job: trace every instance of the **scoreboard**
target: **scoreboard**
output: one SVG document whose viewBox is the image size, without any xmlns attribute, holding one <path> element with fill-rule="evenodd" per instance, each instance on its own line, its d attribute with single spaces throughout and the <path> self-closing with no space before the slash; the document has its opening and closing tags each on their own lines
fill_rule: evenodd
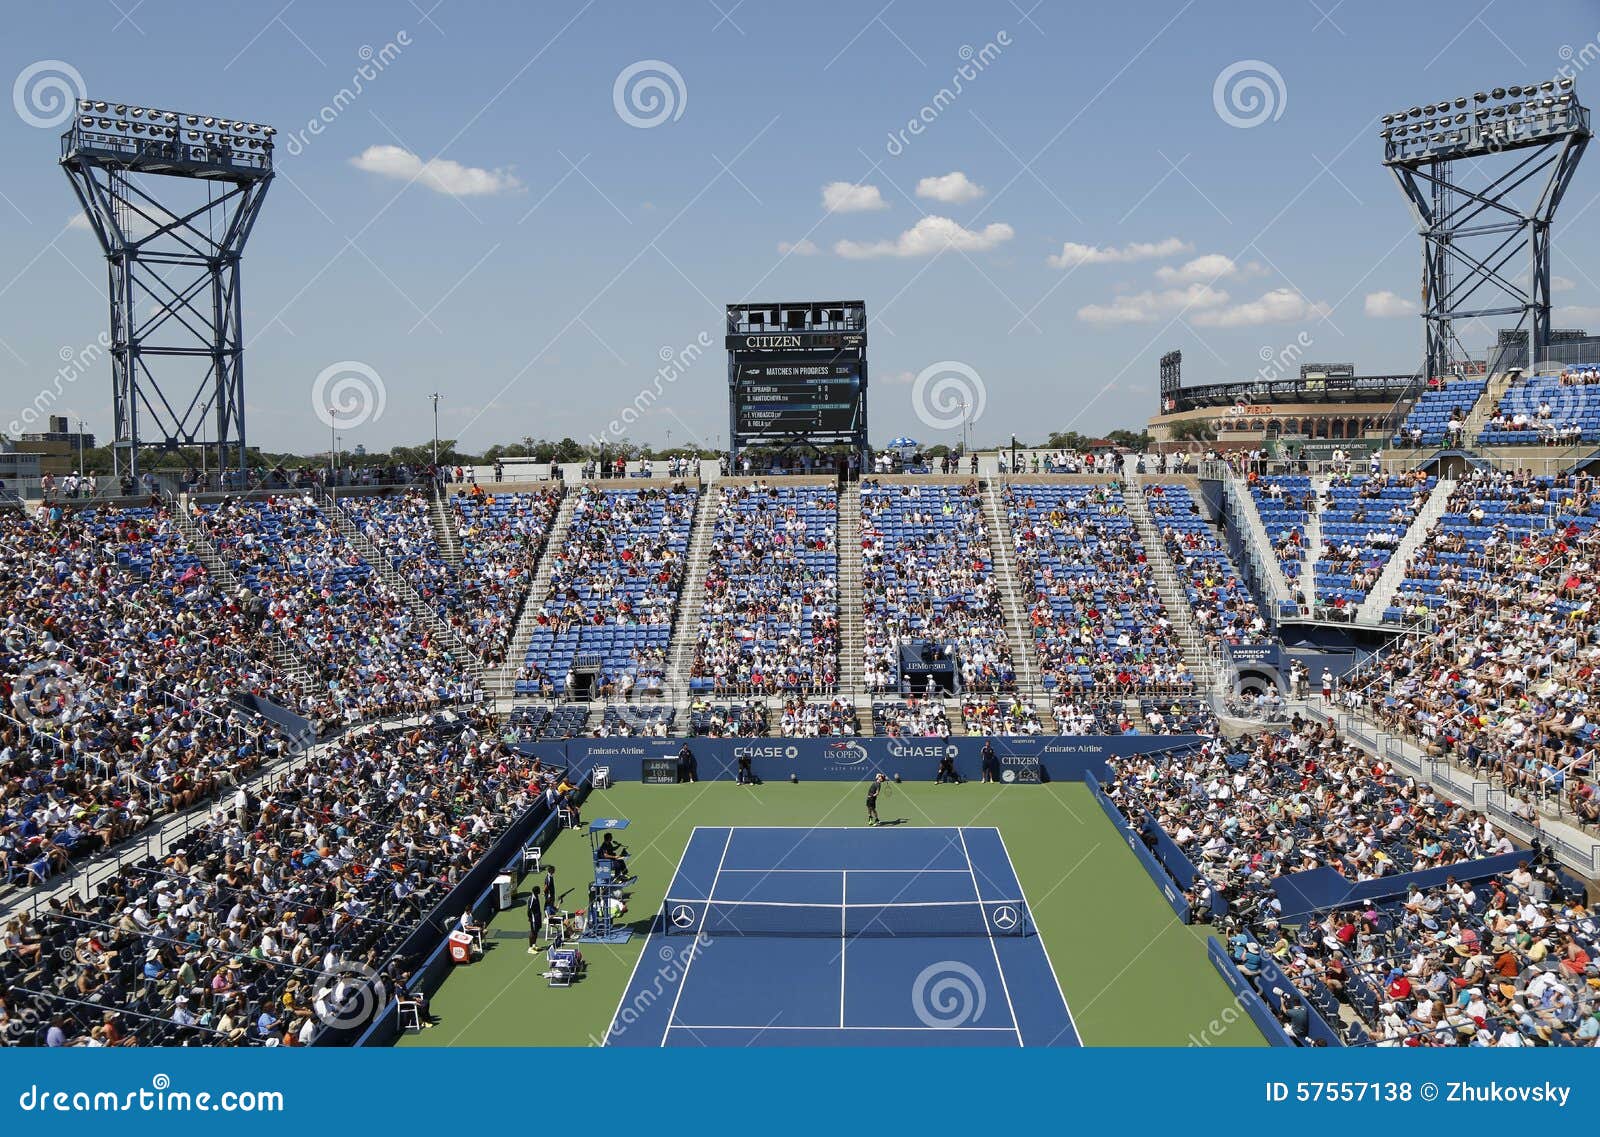
<svg viewBox="0 0 1600 1137">
<path fill-rule="evenodd" d="M 774 361 L 737 365 L 733 396 L 737 434 L 749 438 L 802 434 L 846 434 L 859 430 L 862 407 L 861 365 L 856 361 L 839 363 L 819 362 L 814 358 L 806 360 Z"/>
</svg>

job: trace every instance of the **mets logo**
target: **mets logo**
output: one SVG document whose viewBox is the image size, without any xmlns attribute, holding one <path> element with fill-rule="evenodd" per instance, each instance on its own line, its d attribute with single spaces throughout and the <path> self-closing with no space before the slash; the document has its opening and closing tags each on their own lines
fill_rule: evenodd
<svg viewBox="0 0 1600 1137">
<path fill-rule="evenodd" d="M 868 761 L 869 756 L 865 747 L 860 742 L 852 741 L 835 742 L 829 746 L 830 758 L 839 765 L 853 766 L 862 764 Z"/>
</svg>

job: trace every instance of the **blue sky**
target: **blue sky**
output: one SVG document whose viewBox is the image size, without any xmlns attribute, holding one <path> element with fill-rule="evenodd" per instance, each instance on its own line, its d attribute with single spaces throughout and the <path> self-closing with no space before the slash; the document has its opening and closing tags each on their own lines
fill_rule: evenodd
<svg viewBox="0 0 1600 1137">
<path fill-rule="evenodd" d="M 1188 382 L 1246 377 L 1290 343 L 1317 361 L 1352 360 L 1365 372 L 1413 370 L 1420 357 L 1418 238 L 1381 154 L 1375 119 L 1383 112 L 1483 88 L 1545 79 L 1600 52 L 1600 3 L 1401 5 L 1352 0 L 1098 4 L 817 3 L 428 0 L 318 5 L 85 0 L 15 9 L 0 54 L 0 74 L 14 78 L 12 111 L 0 119 L 0 402 L 22 406 L 53 381 L 63 353 L 93 342 L 106 325 L 103 262 L 56 161 L 60 127 L 34 127 L 16 105 L 35 64 L 64 63 L 93 97 L 270 122 L 279 127 L 278 172 L 244 261 L 249 441 L 271 449 L 327 446 L 310 394 L 320 373 L 342 360 L 363 363 L 383 386 L 383 410 L 344 437 L 374 450 L 431 436 L 429 392 L 442 391 L 442 432 L 472 449 L 526 435 L 585 439 L 606 429 L 670 355 L 708 334 L 713 344 L 628 431 L 638 441 L 727 443 L 721 304 L 737 300 L 864 298 L 869 308 L 873 436 L 949 440 L 916 415 L 914 376 L 948 360 L 966 365 L 985 390 L 973 441 L 1138 425 L 1154 410 L 1158 355 L 1182 348 Z M 1555 231 L 1558 324 L 1600 327 L 1600 159 L 1592 155 L 1573 185 Z M 104 364 L 67 388 L 59 408 L 110 435 L 110 367 Z M 1230 68 L 1265 104 L 1233 103 L 1215 85 Z M 389 60 L 352 100 L 341 96 L 373 53 Z M 1578 93 L 1592 105 L 1600 79 L 1578 72 Z M 665 93 L 667 114 L 629 97 Z"/>
</svg>

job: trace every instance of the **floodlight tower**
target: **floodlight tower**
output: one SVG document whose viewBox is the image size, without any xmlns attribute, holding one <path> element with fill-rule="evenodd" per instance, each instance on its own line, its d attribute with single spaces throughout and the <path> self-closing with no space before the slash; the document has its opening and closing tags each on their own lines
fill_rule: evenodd
<svg viewBox="0 0 1600 1137">
<path fill-rule="evenodd" d="M 1528 358 L 1514 363 L 1535 364 L 1550 338 L 1550 225 L 1591 135 L 1588 109 L 1579 103 L 1571 77 L 1484 91 L 1383 116 L 1384 163 L 1394 174 L 1410 204 L 1423 241 L 1422 315 L 1426 325 L 1427 378 L 1448 376 L 1467 356 L 1454 326 L 1457 321 L 1500 316 L 1518 318 L 1514 328 L 1527 331 Z"/>
<path fill-rule="evenodd" d="M 218 471 L 244 468 L 246 447 L 240 259 L 271 178 L 274 128 L 254 123 L 84 99 L 61 141 L 61 164 L 105 253 L 108 269 L 114 416 L 113 454 L 118 472 L 139 473 L 141 449 L 207 445 L 206 417 L 212 414 Z"/>
</svg>

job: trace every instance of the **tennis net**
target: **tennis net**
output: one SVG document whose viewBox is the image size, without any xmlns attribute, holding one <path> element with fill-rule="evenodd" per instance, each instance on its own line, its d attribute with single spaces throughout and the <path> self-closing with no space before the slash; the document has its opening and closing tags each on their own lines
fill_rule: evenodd
<svg viewBox="0 0 1600 1137">
<path fill-rule="evenodd" d="M 662 925 L 667 935 L 714 935 L 852 938 L 871 937 L 952 937 L 1025 936 L 1032 932 L 1026 906 L 1021 900 L 849 904 L 736 901 L 667 898 L 663 906 Z"/>
</svg>

